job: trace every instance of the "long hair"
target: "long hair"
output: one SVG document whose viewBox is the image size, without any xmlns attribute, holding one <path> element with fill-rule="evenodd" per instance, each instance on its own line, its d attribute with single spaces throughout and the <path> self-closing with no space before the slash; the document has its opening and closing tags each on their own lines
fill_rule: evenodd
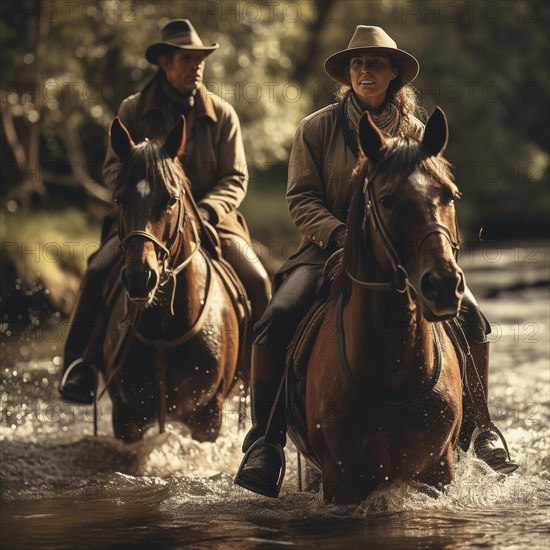
<svg viewBox="0 0 550 550">
<path fill-rule="evenodd" d="M 404 135 L 419 135 L 419 128 L 422 128 L 427 120 L 426 111 L 418 105 L 416 90 L 412 86 L 408 85 L 403 86 L 401 77 L 397 76 L 390 84 L 388 88 L 386 101 L 394 104 L 398 111 L 400 116 L 399 130 Z M 343 102 L 353 91 L 350 85 L 339 85 L 336 91 L 335 96 L 337 101 Z"/>
</svg>

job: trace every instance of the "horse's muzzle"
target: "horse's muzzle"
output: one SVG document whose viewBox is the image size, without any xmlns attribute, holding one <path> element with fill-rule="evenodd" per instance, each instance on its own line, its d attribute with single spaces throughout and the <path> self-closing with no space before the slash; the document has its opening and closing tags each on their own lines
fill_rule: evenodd
<svg viewBox="0 0 550 550">
<path fill-rule="evenodd" d="M 145 265 L 138 269 L 134 269 L 124 266 L 121 272 L 121 281 L 130 299 L 136 301 L 148 301 L 158 284 L 159 277 L 155 270 L 146 265 Z"/>
<path fill-rule="evenodd" d="M 465 281 L 463 272 L 459 269 L 450 271 L 427 271 L 420 277 L 420 290 L 426 317 L 430 320 L 434 321 L 452 317 L 458 314 L 464 293 L 465 289 Z"/>
</svg>

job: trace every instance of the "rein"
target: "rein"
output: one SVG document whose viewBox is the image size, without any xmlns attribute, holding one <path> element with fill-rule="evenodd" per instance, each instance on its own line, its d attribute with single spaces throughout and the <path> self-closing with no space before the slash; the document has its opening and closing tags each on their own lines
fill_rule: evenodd
<svg viewBox="0 0 550 550">
<path fill-rule="evenodd" d="M 374 231 L 379 233 L 386 254 L 392 265 L 394 280 L 386 282 L 374 282 L 361 280 L 355 277 L 346 269 L 346 274 L 351 281 L 364 288 L 375 291 L 396 291 L 403 294 L 411 289 L 418 296 L 419 292 L 410 280 L 410 276 L 394 246 L 388 231 L 385 226 L 377 205 L 372 187 L 369 183 L 366 167 L 363 176 L 363 191 L 366 201 L 366 207 L 362 227 L 364 232 L 369 221 Z M 433 390 L 441 375 L 442 361 L 442 353 L 441 344 L 438 332 L 434 330 L 433 344 L 434 348 L 434 366 L 431 378 L 418 390 L 409 396 L 401 398 L 379 397 L 356 382 L 346 356 L 345 339 L 343 324 L 343 298 L 339 296 L 336 305 L 336 329 L 339 364 L 349 384 L 359 399 L 387 407 L 395 407 L 409 404 L 423 397 Z M 449 229 L 444 225 L 437 223 L 430 224 L 425 230 L 417 245 L 418 254 L 427 238 L 434 234 L 441 234 L 447 239 L 453 248 L 455 259 L 460 246 L 458 239 L 458 226 L 455 218 L 457 242 L 455 241 Z"/>
<path fill-rule="evenodd" d="M 412 289 L 416 295 L 420 294 L 411 281 L 409 274 L 394 246 L 391 238 L 385 226 L 372 190 L 372 184 L 369 185 L 368 175 L 364 172 L 363 192 L 366 198 L 366 207 L 362 226 L 364 230 L 370 220 L 374 232 L 379 232 L 386 255 L 391 263 L 395 280 L 387 282 L 374 282 L 362 280 L 355 277 L 347 270 L 345 271 L 349 279 L 358 285 L 371 290 L 380 291 L 387 291 L 394 290 L 402 294 Z M 460 246 L 458 238 L 458 224 L 455 216 L 455 224 L 456 242 L 449 229 L 444 224 L 434 223 L 429 225 L 419 240 L 417 247 L 418 253 L 428 237 L 434 234 L 441 234 L 450 242 L 456 260 Z"/>
<path fill-rule="evenodd" d="M 442 353 L 440 340 L 437 331 L 434 331 L 434 350 L 435 360 L 433 372 L 430 380 L 426 383 L 418 390 L 409 396 L 399 399 L 393 399 L 388 396 L 383 398 L 378 397 L 370 390 L 357 383 L 354 377 L 347 359 L 345 345 L 345 336 L 343 326 L 343 303 L 342 296 L 339 296 L 336 305 L 336 325 L 338 349 L 339 364 L 350 386 L 356 394 L 359 399 L 365 401 L 388 407 L 396 407 L 409 404 L 423 397 L 433 390 L 439 379 L 441 374 L 442 362 Z"/>
<path fill-rule="evenodd" d="M 157 258 L 161 268 L 161 272 L 164 276 L 164 281 L 158 283 L 160 287 L 165 286 L 169 280 L 173 281 L 170 305 L 170 312 L 173 317 L 174 314 L 174 304 L 177 282 L 177 275 L 182 271 L 190 264 L 200 247 L 200 240 L 196 224 L 191 220 L 194 242 L 194 247 L 190 254 L 180 263 L 174 267 L 170 267 L 169 265 L 172 254 L 171 250 L 178 237 L 180 237 L 180 245 L 172 256 L 176 259 L 179 255 L 181 250 L 181 241 L 183 236 L 183 232 L 187 218 L 186 212 L 182 204 L 185 191 L 182 189 L 176 200 L 179 206 L 178 215 L 178 222 L 174 231 L 167 241 L 165 245 L 149 232 L 141 230 L 132 231 L 123 237 L 120 243 L 120 247 L 123 252 L 126 250 L 128 241 L 133 238 L 139 237 L 151 241 L 162 254 L 157 253 Z M 119 235 L 123 234 L 119 216 Z"/>
</svg>

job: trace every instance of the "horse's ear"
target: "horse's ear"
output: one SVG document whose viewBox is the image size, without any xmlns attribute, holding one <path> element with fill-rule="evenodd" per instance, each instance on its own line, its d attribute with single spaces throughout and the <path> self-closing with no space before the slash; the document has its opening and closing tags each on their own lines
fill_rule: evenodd
<svg viewBox="0 0 550 550">
<path fill-rule="evenodd" d="M 186 122 L 183 114 L 167 136 L 163 145 L 163 148 L 170 158 L 175 158 L 180 156 L 184 153 L 186 138 Z"/>
<path fill-rule="evenodd" d="M 422 141 L 422 143 L 430 153 L 431 155 L 436 156 L 442 153 L 446 148 L 448 141 L 448 126 L 446 117 L 443 110 L 439 107 L 436 107 L 433 113 L 430 117 L 427 123 Z"/>
<path fill-rule="evenodd" d="M 113 121 L 110 128 L 110 139 L 112 148 L 116 155 L 122 160 L 127 157 L 135 145 L 127 129 L 123 124 L 118 116 Z"/>
<path fill-rule="evenodd" d="M 365 112 L 362 116 L 359 122 L 359 143 L 362 150 L 366 157 L 372 161 L 375 162 L 379 156 L 381 149 L 385 146 L 386 141 L 383 135 L 373 121 L 369 113 Z"/>
</svg>

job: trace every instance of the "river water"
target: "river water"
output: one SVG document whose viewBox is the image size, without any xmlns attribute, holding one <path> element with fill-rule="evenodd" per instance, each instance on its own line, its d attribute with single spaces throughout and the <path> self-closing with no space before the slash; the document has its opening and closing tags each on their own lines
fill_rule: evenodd
<svg viewBox="0 0 550 550">
<path fill-rule="evenodd" d="M 223 433 L 215 444 L 194 442 L 182 425 L 169 425 L 165 435 L 150 431 L 143 442 L 126 446 L 112 438 L 108 397 L 100 401 L 99 437 L 92 437 L 92 408 L 63 404 L 57 397 L 61 347 L 61 321 L 36 322 L 35 332 L 14 331 L 12 320 L 5 318 L 2 327 L 2 420 L 0 437 L 2 497 L 0 543 L 2 549 L 147 548 L 344 548 L 550 548 L 550 455 L 549 278 L 548 247 L 539 243 L 521 243 L 505 250 L 496 245 L 467 250 L 461 261 L 468 280 L 493 326 L 492 369 L 490 404 L 494 419 L 505 433 L 514 459 L 522 465 L 516 473 L 506 477 L 495 474 L 470 454 L 460 453 L 456 479 L 439 498 L 433 498 L 419 485 L 399 483 L 383 487 L 360 505 L 344 506 L 324 503 L 319 493 L 297 492 L 296 452 L 287 448 L 287 476 L 279 499 L 262 498 L 233 485 L 232 479 L 241 458 L 240 447 L 244 432 L 238 430 L 235 402 L 226 406 Z"/>
</svg>

